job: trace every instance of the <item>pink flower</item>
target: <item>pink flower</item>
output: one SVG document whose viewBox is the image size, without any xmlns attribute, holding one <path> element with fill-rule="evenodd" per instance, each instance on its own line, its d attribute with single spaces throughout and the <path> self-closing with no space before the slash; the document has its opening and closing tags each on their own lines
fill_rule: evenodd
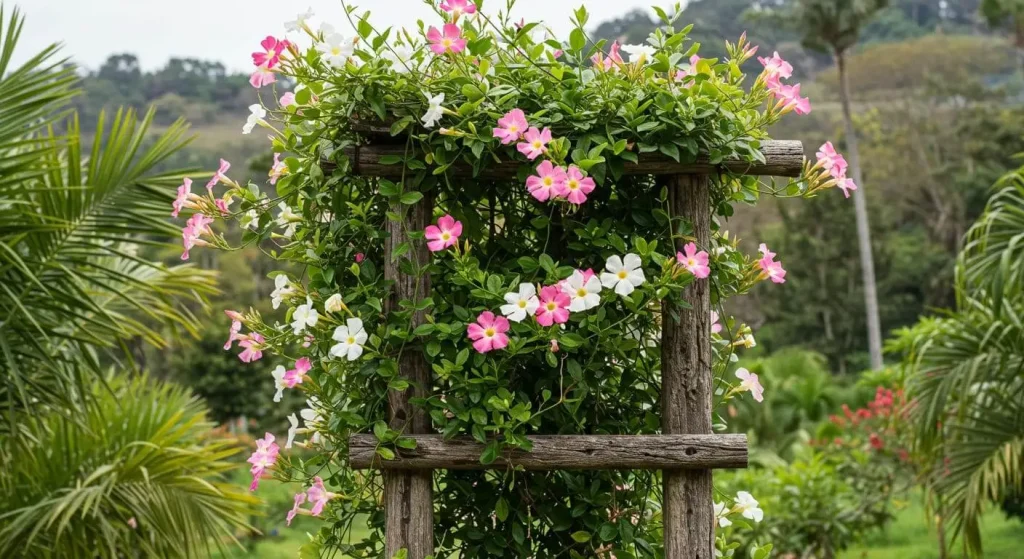
<svg viewBox="0 0 1024 559">
<path fill-rule="evenodd" d="M 172 217 L 177 218 L 181 210 L 188 206 L 191 195 L 191 190 L 192 180 L 188 178 L 183 178 L 183 184 L 178 187 L 177 192 L 177 196 L 175 200 L 172 204 Z"/>
<path fill-rule="evenodd" d="M 542 131 L 535 127 L 531 127 L 525 134 L 525 142 L 517 144 L 518 151 L 523 154 L 531 161 L 548 152 L 547 144 L 552 140 L 552 134 L 549 128 L 546 128 Z"/>
<path fill-rule="evenodd" d="M 800 83 L 793 86 L 782 85 L 772 93 L 783 102 L 782 112 L 787 112 L 791 110 L 795 111 L 799 115 L 805 115 L 811 113 L 811 105 L 809 99 L 800 97 Z"/>
<path fill-rule="evenodd" d="M 328 501 L 334 498 L 335 494 L 327 491 L 320 476 L 315 476 L 314 482 L 306 492 L 309 501 L 312 505 L 311 512 L 313 516 L 319 516 Z"/>
<path fill-rule="evenodd" d="M 508 345 L 509 339 L 506 333 L 510 327 L 509 321 L 504 317 L 497 317 L 492 313 L 487 311 L 480 314 L 476 322 L 469 325 L 467 331 L 468 336 L 473 342 L 474 349 L 480 353 L 486 353 L 490 351 L 503 349 Z"/>
<path fill-rule="evenodd" d="M 675 81 L 682 81 L 686 78 L 696 76 L 698 73 L 697 67 L 699 62 L 701 61 L 701 57 L 695 54 L 691 56 L 688 67 L 686 69 L 678 71 L 675 75 Z"/>
<path fill-rule="evenodd" d="M 364 253 L 357 253 L 355 256 L 355 262 L 357 263 L 361 263 L 364 261 L 365 257 Z"/>
<path fill-rule="evenodd" d="M 702 279 L 706 278 L 710 275 L 709 256 L 706 251 L 697 251 L 696 244 L 691 242 L 684 246 L 684 252 L 677 253 L 677 262 L 698 279 Z"/>
<path fill-rule="evenodd" d="M 226 215 L 230 214 L 229 207 L 232 202 L 232 199 L 215 199 L 215 205 L 222 215 Z"/>
<path fill-rule="evenodd" d="M 251 75 L 249 81 L 250 85 L 255 88 L 258 89 L 276 82 L 276 76 L 272 70 L 266 66 L 259 66 Z"/>
<path fill-rule="evenodd" d="M 843 192 L 846 198 L 850 198 L 852 190 L 853 191 L 859 190 L 857 186 L 852 179 L 844 177 L 845 178 L 840 179 L 837 185 Z"/>
<path fill-rule="evenodd" d="M 774 75 L 779 77 L 789 79 L 792 75 L 793 67 L 787 62 L 781 58 L 778 52 L 775 52 L 772 57 L 768 58 L 762 57 L 758 57 L 758 59 L 765 69 L 765 72 L 770 76 Z"/>
<path fill-rule="evenodd" d="M 272 167 L 269 172 L 269 181 L 271 185 L 275 185 L 279 178 L 288 171 L 287 165 L 282 161 L 280 159 L 280 153 L 274 153 L 274 162 Z"/>
<path fill-rule="evenodd" d="M 744 368 L 739 368 L 735 374 L 742 381 L 736 391 L 743 392 L 750 391 L 753 397 L 757 402 L 763 402 L 763 388 L 759 381 L 758 375 L 750 372 Z"/>
<path fill-rule="evenodd" d="M 560 347 L 558 341 L 555 339 L 551 339 L 550 342 L 550 351 L 553 353 L 557 353 L 560 351 Z"/>
<path fill-rule="evenodd" d="M 212 194 L 212 189 L 221 182 L 227 180 L 226 172 L 230 169 L 231 165 L 228 161 L 220 158 L 220 165 L 217 171 L 207 184 L 207 188 Z"/>
<path fill-rule="evenodd" d="M 287 388 L 293 388 L 297 385 L 302 383 L 305 376 L 312 368 L 310 359 L 307 357 L 299 358 L 295 363 L 295 368 L 287 371 L 284 376 L 283 380 Z"/>
<path fill-rule="evenodd" d="M 253 477 L 250 487 L 250 491 L 255 491 L 258 487 L 260 479 L 267 469 L 271 468 L 276 462 L 280 450 L 278 445 L 274 442 L 275 438 L 271 433 L 266 433 L 264 438 L 256 441 L 257 449 L 249 458 L 247 462 L 251 464 L 250 472 Z"/>
<path fill-rule="evenodd" d="M 820 147 L 817 153 L 818 162 L 824 170 L 828 172 L 835 178 L 839 179 L 845 177 L 848 166 L 848 164 L 844 157 L 835 150 L 832 142 L 827 142 Z"/>
<path fill-rule="evenodd" d="M 294 92 L 287 92 L 282 95 L 279 101 L 281 107 L 284 108 L 292 105 L 296 103 L 295 96 Z"/>
<path fill-rule="evenodd" d="M 555 197 L 563 195 L 566 189 L 567 175 L 563 168 L 554 166 L 551 161 L 545 160 L 537 167 L 537 175 L 528 177 L 526 185 L 532 196 L 539 201 L 543 202 Z"/>
<path fill-rule="evenodd" d="M 184 251 L 181 258 L 183 260 L 189 260 L 189 251 L 196 246 L 206 246 L 208 243 L 200 238 L 206 234 L 212 235 L 212 231 L 208 226 L 215 220 L 203 214 L 197 213 L 190 217 L 182 231 L 182 235 Z"/>
<path fill-rule="evenodd" d="M 711 328 L 711 332 L 716 334 L 722 332 L 722 326 L 719 322 L 719 314 L 715 311 L 711 311 L 711 319 L 712 323 Z"/>
<path fill-rule="evenodd" d="M 243 352 L 238 355 L 242 362 L 249 363 L 256 361 L 262 358 L 262 345 L 265 340 L 261 334 L 253 332 L 247 335 L 244 335 L 239 338 L 239 346 L 245 348 Z"/>
<path fill-rule="evenodd" d="M 450 52 L 454 54 L 461 52 L 466 48 L 467 40 L 461 37 L 461 29 L 455 24 L 450 23 L 443 26 L 443 33 L 435 27 L 430 27 L 426 36 L 428 41 L 431 43 L 430 48 L 434 53 L 440 55 Z"/>
<path fill-rule="evenodd" d="M 229 332 L 229 338 L 224 346 L 224 350 L 230 350 L 234 341 L 242 339 L 239 335 L 242 325 L 242 315 L 235 311 L 229 310 L 225 310 L 225 313 L 233 320 Z"/>
<path fill-rule="evenodd" d="M 443 0 L 440 5 L 440 8 L 445 11 L 452 13 L 453 21 L 457 20 L 463 14 L 476 14 L 476 5 L 466 0 Z"/>
<path fill-rule="evenodd" d="M 260 43 L 263 50 L 252 53 L 252 57 L 254 66 L 265 66 L 270 70 L 279 63 L 281 54 L 289 44 L 287 40 L 280 41 L 272 36 L 268 36 Z"/>
<path fill-rule="evenodd" d="M 774 261 L 775 254 L 769 250 L 766 245 L 762 243 L 759 249 L 763 256 L 759 261 L 758 265 L 771 281 L 778 284 L 785 283 L 786 270 L 784 270 L 781 262 Z"/>
<path fill-rule="evenodd" d="M 524 112 L 519 109 L 514 109 L 498 120 L 498 127 L 493 129 L 493 136 L 501 139 L 502 144 L 506 145 L 517 142 L 528 129 L 529 126 Z"/>
<path fill-rule="evenodd" d="M 594 55 L 591 59 L 595 65 L 607 71 L 616 66 L 622 65 L 624 62 L 620 54 L 620 46 L 617 40 L 609 47 L 609 52 L 607 56 L 605 56 L 600 52 Z"/>
<path fill-rule="evenodd" d="M 536 312 L 536 321 L 543 326 L 551 326 L 554 324 L 563 324 L 567 322 L 570 314 L 568 308 L 571 303 L 571 297 L 556 285 L 542 288 L 540 296 L 540 305 Z"/>
<path fill-rule="evenodd" d="M 577 166 L 573 165 L 569 167 L 567 174 L 567 181 L 565 182 L 564 195 L 570 203 L 580 205 L 586 202 L 587 196 L 595 189 L 596 185 L 595 181 L 589 177 L 584 177 L 580 169 Z"/>
<path fill-rule="evenodd" d="M 131 517 L 125 522 L 133 529 L 137 529 L 138 525 L 138 523 L 135 517 Z"/>
<path fill-rule="evenodd" d="M 298 513 L 302 504 L 304 504 L 306 500 L 306 492 L 300 492 L 295 494 L 293 507 L 288 513 L 286 517 L 286 525 L 289 526 L 295 517 Z"/>
<path fill-rule="evenodd" d="M 438 220 L 437 225 L 428 226 L 425 231 L 425 236 L 428 241 L 427 245 L 430 252 L 437 252 L 448 248 L 457 244 L 458 239 L 462 232 L 462 223 L 456 220 L 450 215 L 446 215 Z"/>
</svg>

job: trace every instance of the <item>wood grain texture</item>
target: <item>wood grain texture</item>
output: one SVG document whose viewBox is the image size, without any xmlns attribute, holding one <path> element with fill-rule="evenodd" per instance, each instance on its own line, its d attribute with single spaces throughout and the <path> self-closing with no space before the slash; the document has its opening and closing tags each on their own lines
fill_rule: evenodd
<svg viewBox="0 0 1024 559">
<path fill-rule="evenodd" d="M 374 435 L 352 435 L 349 441 L 349 463 L 355 469 L 453 469 L 462 470 L 503 469 L 513 466 L 520 466 L 528 470 L 671 469 L 745 468 L 748 464 L 747 435 L 572 435 L 530 436 L 534 448 L 530 452 L 510 450 L 489 465 L 482 465 L 479 460 L 485 446 L 469 437 L 445 440 L 442 435 L 414 435 L 418 447 L 410 450 L 400 449 L 397 460 L 383 460 L 375 453 L 379 443 Z"/>
<path fill-rule="evenodd" d="M 668 434 L 712 434 L 712 393 L 713 389 L 710 308 L 710 281 L 697 279 L 685 291 L 682 299 L 693 308 L 683 309 L 675 306 L 667 299 L 663 304 L 662 345 L 662 432 Z M 712 474 L 710 470 L 666 470 L 663 475 L 663 498 L 665 558 L 712 559 L 714 555 L 714 525 Z M 696 245 L 703 250 L 710 245 L 710 224 L 709 177 L 697 175 L 669 176 L 670 210 L 673 218 L 681 217 L 692 224 Z M 685 240 L 677 239 L 678 250 L 682 250 Z M 673 312 L 679 316 L 678 321 L 673 318 Z"/>
<path fill-rule="evenodd" d="M 641 154 L 637 164 L 627 163 L 624 172 L 628 175 L 709 175 L 718 173 L 722 169 L 747 175 L 793 177 L 800 176 L 804 160 L 803 144 L 799 141 L 765 141 L 761 148 L 767 162 L 728 161 L 718 165 L 711 165 L 705 155 L 693 163 L 679 163 L 660 153 Z M 345 153 L 351 160 L 353 173 L 357 175 L 382 177 L 392 179 L 402 177 L 404 167 L 400 165 L 381 165 L 380 160 L 386 156 L 406 156 L 406 145 L 371 144 L 366 146 L 346 148 Z M 493 179 L 515 179 L 520 168 L 524 163 L 518 160 L 510 160 L 490 164 L 482 170 L 478 178 Z M 448 169 L 450 176 L 461 178 L 473 178 L 473 167 L 459 162 Z M 325 162 L 323 166 L 327 171 L 332 165 Z"/>
<path fill-rule="evenodd" d="M 428 471 L 389 471 L 384 473 L 385 538 L 386 556 L 391 557 L 403 548 L 408 550 L 408 559 L 421 559 L 433 554 L 433 529 L 432 472 Z M 400 222 L 387 221 L 388 237 L 385 244 L 386 260 L 384 270 L 385 278 L 394 281 L 393 293 L 385 303 L 385 311 L 390 312 L 398 308 L 398 302 L 404 299 L 418 301 L 428 296 L 430 288 L 429 273 L 419 278 L 401 273 L 399 267 L 400 261 L 392 261 L 390 257 L 394 248 L 410 240 L 409 233 L 423 231 L 432 222 L 433 197 L 428 195 L 407 209 L 395 205 L 391 211 L 406 218 Z M 429 433 L 431 425 L 428 413 L 410 404 L 411 397 L 425 397 L 431 381 L 430 366 L 422 350 L 418 348 L 406 348 L 399 360 L 399 375 L 410 382 L 410 387 L 403 391 L 391 390 L 388 394 L 389 423 L 391 428 L 404 433 Z M 429 263 L 429 254 L 423 242 L 412 242 L 413 249 L 406 254 L 421 268 Z M 413 328 L 426 321 L 422 312 L 413 316 Z"/>
</svg>

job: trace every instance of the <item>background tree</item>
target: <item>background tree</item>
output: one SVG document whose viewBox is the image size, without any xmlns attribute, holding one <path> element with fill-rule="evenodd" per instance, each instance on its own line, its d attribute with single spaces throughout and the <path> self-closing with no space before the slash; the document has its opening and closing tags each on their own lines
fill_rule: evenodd
<svg viewBox="0 0 1024 559">
<path fill-rule="evenodd" d="M 1024 72 L 1024 0 L 983 0 L 981 6 L 981 12 L 991 25 L 998 26 L 1008 25 L 1011 30 L 1014 45 L 1017 50 L 1018 62 Z"/>
<path fill-rule="evenodd" d="M 841 101 L 845 127 L 846 152 L 853 178 L 860 189 L 854 197 L 867 323 L 870 361 L 871 367 L 877 370 L 883 366 L 880 318 L 879 320 L 877 286 L 864 179 L 860 163 L 856 130 L 850 105 L 850 93 L 846 70 L 846 56 L 857 42 L 862 29 L 878 11 L 888 5 L 888 0 L 789 0 L 779 8 L 759 6 L 761 12 L 783 25 L 791 26 L 801 33 L 803 44 L 810 49 L 829 53 L 834 58 L 839 75 Z"/>
</svg>

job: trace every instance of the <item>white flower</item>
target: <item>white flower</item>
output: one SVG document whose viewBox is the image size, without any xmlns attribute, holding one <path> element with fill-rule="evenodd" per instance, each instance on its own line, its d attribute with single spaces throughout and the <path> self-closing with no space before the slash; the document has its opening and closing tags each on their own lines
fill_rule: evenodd
<svg viewBox="0 0 1024 559">
<path fill-rule="evenodd" d="M 755 522 L 760 522 L 763 518 L 763 511 L 759 508 L 759 504 L 748 491 L 739 491 L 735 500 L 737 510 L 741 512 L 742 516 Z"/>
<path fill-rule="evenodd" d="M 306 11 L 297 15 L 295 20 L 285 22 L 286 31 L 291 32 L 296 32 L 302 30 L 303 26 L 308 25 L 308 20 L 314 17 L 314 12 L 310 6 Z"/>
<path fill-rule="evenodd" d="M 259 104 L 254 104 L 249 106 L 250 114 L 247 119 L 246 124 L 242 127 L 243 134 L 250 134 L 256 125 L 261 125 L 265 124 L 265 118 L 267 114 L 266 110 Z"/>
<path fill-rule="evenodd" d="M 341 312 L 344 308 L 344 303 L 342 298 L 340 294 L 335 294 L 330 296 L 325 303 L 325 312 L 336 313 Z"/>
<path fill-rule="evenodd" d="M 319 34 L 325 37 L 337 34 L 335 28 L 330 24 L 326 22 L 322 22 L 319 28 Z"/>
<path fill-rule="evenodd" d="M 285 449 L 291 449 L 293 445 L 294 439 L 297 433 L 299 422 L 297 417 L 295 413 L 289 415 L 287 419 L 288 419 L 290 426 L 287 433 L 287 440 L 285 445 Z"/>
<path fill-rule="evenodd" d="M 725 507 L 725 503 L 720 503 L 716 502 L 714 505 L 714 514 L 718 519 L 718 523 L 720 527 L 724 528 L 733 524 L 726 516 L 730 513 Z"/>
<path fill-rule="evenodd" d="M 635 62 L 642 63 L 648 59 L 653 57 L 657 52 L 657 49 L 646 45 L 622 45 L 621 50 L 629 54 L 629 62 L 633 63 Z"/>
<path fill-rule="evenodd" d="M 352 41 L 346 39 L 343 35 L 336 33 L 325 34 L 324 41 L 316 45 L 317 50 L 321 53 L 327 63 L 336 68 L 343 68 L 347 62 L 354 54 L 354 45 Z"/>
<path fill-rule="evenodd" d="M 293 323 L 292 321 L 293 334 L 298 335 L 308 327 L 313 327 L 317 324 L 319 317 L 319 313 L 314 307 L 311 299 L 307 295 L 306 304 L 298 306 L 294 311 L 292 315 Z"/>
<path fill-rule="evenodd" d="M 518 293 L 508 293 L 504 297 L 507 304 L 501 306 L 500 310 L 503 315 L 513 322 L 521 322 L 528 316 L 532 316 L 536 311 L 539 306 L 539 300 L 536 294 L 536 287 L 532 284 L 521 282 Z"/>
<path fill-rule="evenodd" d="M 307 400 L 307 408 L 300 411 L 299 415 L 304 421 L 306 431 L 310 431 L 314 434 L 308 441 L 313 444 L 318 444 L 321 439 L 320 433 L 316 429 L 317 424 L 322 423 L 322 418 L 317 409 L 319 406 L 319 400 L 314 397 Z"/>
<path fill-rule="evenodd" d="M 287 387 L 284 381 L 284 377 L 286 373 L 286 370 L 284 366 L 278 365 L 272 372 L 276 391 L 273 400 L 275 403 L 280 402 L 283 396 L 283 392 Z"/>
<path fill-rule="evenodd" d="M 418 69 L 419 62 L 413 59 L 414 52 L 408 47 L 399 45 L 386 49 L 381 58 L 383 58 L 391 63 L 391 69 L 396 72 L 402 74 Z"/>
<path fill-rule="evenodd" d="M 301 216 L 293 212 L 289 206 L 283 202 L 278 205 L 280 212 L 276 221 L 278 225 L 285 228 L 285 231 L 281 234 L 285 237 L 292 237 L 294 234 L 298 225 L 302 220 Z"/>
<path fill-rule="evenodd" d="M 335 341 L 339 342 L 330 349 L 329 353 L 334 357 L 338 358 L 345 356 L 349 361 L 353 361 L 359 358 L 363 351 L 362 345 L 366 342 L 368 335 L 364 329 L 362 321 L 358 318 L 351 318 L 346 320 L 346 326 L 340 326 L 335 329 L 332 337 Z"/>
<path fill-rule="evenodd" d="M 756 347 L 756 342 L 752 334 L 746 334 L 740 341 L 741 345 L 748 349 Z"/>
<path fill-rule="evenodd" d="M 597 277 L 593 275 L 585 280 L 585 275 L 581 270 L 575 270 L 571 277 L 562 283 L 562 290 L 571 297 L 571 302 L 569 308 L 570 312 L 579 312 L 591 309 L 600 304 L 600 293 L 602 289 L 601 281 Z"/>
<path fill-rule="evenodd" d="M 441 93 L 436 96 L 428 98 L 429 105 L 428 109 L 422 118 L 422 122 L 426 128 L 432 128 L 438 123 L 443 115 L 443 109 L 441 106 L 445 98 L 445 93 Z"/>
<path fill-rule="evenodd" d="M 255 209 L 249 211 L 242 215 L 240 219 L 240 225 L 243 229 L 250 228 L 256 229 L 259 225 L 259 215 Z"/>
<path fill-rule="evenodd" d="M 289 282 L 287 275 L 281 274 L 275 277 L 275 289 L 271 294 L 273 309 L 278 309 L 284 298 L 288 297 L 294 291 Z"/>
<path fill-rule="evenodd" d="M 606 272 L 601 273 L 601 283 L 606 288 L 614 288 L 615 292 L 623 297 L 631 294 L 635 288 L 645 283 L 646 279 L 642 267 L 642 261 L 638 255 L 631 253 L 622 258 L 616 255 L 609 257 L 606 263 Z"/>
</svg>

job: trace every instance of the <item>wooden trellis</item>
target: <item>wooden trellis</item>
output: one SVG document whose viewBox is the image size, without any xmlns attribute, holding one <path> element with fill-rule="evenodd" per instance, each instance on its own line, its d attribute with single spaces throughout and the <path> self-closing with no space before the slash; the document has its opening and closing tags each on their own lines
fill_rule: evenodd
<svg viewBox="0 0 1024 559">
<path fill-rule="evenodd" d="M 478 461 L 484 446 L 469 438 L 447 440 L 432 431 L 428 413 L 410 404 L 410 398 L 427 396 L 423 391 L 430 386 L 430 367 L 425 355 L 406 351 L 399 364 L 399 375 L 409 381 L 410 389 L 389 393 L 389 419 L 391 428 L 413 437 L 418 444 L 414 450 L 398 449 L 398 460 L 381 461 L 375 451 L 379 443 L 373 435 L 353 435 L 350 440 L 350 464 L 357 469 L 381 468 L 385 474 L 386 558 L 405 548 L 409 559 L 421 559 L 433 553 L 432 469 L 493 469 L 519 466 L 531 470 L 589 469 L 663 469 L 663 511 L 666 559 L 714 558 L 714 528 L 712 468 L 746 468 L 748 455 L 746 435 L 717 435 L 712 433 L 712 400 L 713 392 L 710 293 L 708 281 L 695 281 L 683 293 L 689 309 L 672 309 L 669 301 L 664 302 L 662 333 L 661 394 L 662 434 L 637 436 L 609 435 L 532 436 L 532 452 L 508 451 L 492 464 L 484 466 Z M 636 164 L 626 164 L 625 174 L 658 176 L 669 185 L 671 213 L 692 223 L 698 247 L 710 245 L 709 177 L 723 169 L 750 175 L 794 177 L 801 173 L 804 157 L 802 143 L 794 141 L 769 141 L 762 146 L 765 162 L 730 161 L 714 166 L 705 159 L 684 165 L 657 154 L 642 155 Z M 354 174 L 398 179 L 403 174 L 402 166 L 380 164 L 385 155 L 405 155 L 405 146 L 374 144 L 348 150 Z M 389 241 L 386 252 L 408 240 L 408 231 L 422 231 L 432 222 L 433 198 L 426 196 L 410 209 L 393 208 L 398 215 L 404 215 L 404 223 L 388 223 Z M 429 277 L 416 279 L 402 274 L 396 262 L 388 261 L 384 275 L 396 285 L 389 306 L 394 308 L 399 300 L 423 297 L 430 290 Z M 482 170 L 481 177 L 515 180 L 520 163 L 511 161 Z M 408 255 L 422 267 L 430 260 L 425 246 L 421 244 Z M 471 177 L 472 168 L 455 164 L 447 171 L 454 176 Z M 369 137 L 386 135 L 386 126 L 379 131 L 369 128 L 362 130 Z M 422 311 L 413 317 L 414 327 L 425 322 Z M 681 320 L 670 319 L 675 312 Z"/>
</svg>

